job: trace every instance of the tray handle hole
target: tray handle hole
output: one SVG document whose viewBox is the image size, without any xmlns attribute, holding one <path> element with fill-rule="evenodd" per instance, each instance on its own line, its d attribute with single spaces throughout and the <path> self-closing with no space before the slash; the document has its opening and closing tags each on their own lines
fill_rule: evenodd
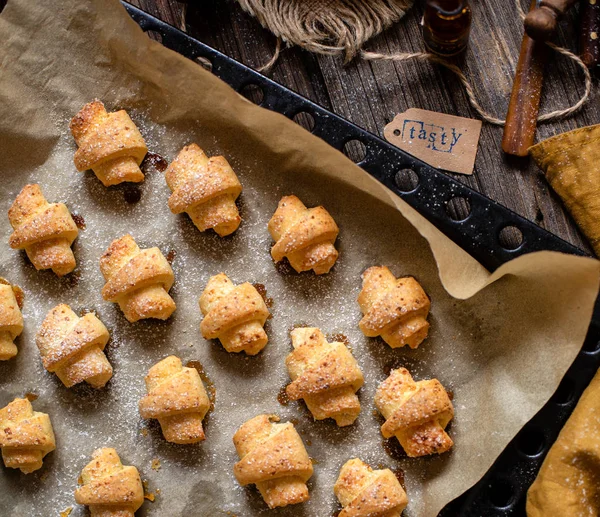
<svg viewBox="0 0 600 517">
<path fill-rule="evenodd" d="M 398 171 L 395 175 L 395 183 L 399 190 L 403 193 L 409 193 L 415 191 L 419 184 L 419 177 L 417 173 L 413 169 L 409 168 L 405 168 Z"/>
<path fill-rule="evenodd" d="M 366 147 L 364 143 L 357 139 L 353 139 L 346 142 L 343 147 L 343 151 L 346 156 L 356 163 L 360 163 L 365 159 L 366 155 Z"/>
<path fill-rule="evenodd" d="M 160 32 L 153 30 L 147 30 L 146 33 L 150 38 L 151 39 L 160 43 L 163 43 L 163 36 Z"/>
<path fill-rule="evenodd" d="M 596 336 L 596 338 L 592 337 L 588 337 L 585 341 L 582 350 L 587 353 L 590 354 L 594 354 L 600 351 L 600 342 Z"/>
<path fill-rule="evenodd" d="M 518 249 L 523 243 L 524 238 L 522 232 L 515 226 L 510 225 L 505 227 L 500 231 L 498 236 L 498 240 L 501 246 L 505 249 L 511 251 Z"/>
<path fill-rule="evenodd" d="M 575 391 L 576 387 L 575 383 L 571 378 L 565 377 L 561 382 L 558 387 L 552 398 L 553 402 L 554 402 L 560 405 L 567 405 L 571 403 L 575 398 Z"/>
<path fill-rule="evenodd" d="M 206 70 L 210 72 L 212 72 L 213 65 L 211 61 L 207 58 L 203 56 L 197 56 L 194 60 L 195 62 L 201 66 Z"/>
<path fill-rule="evenodd" d="M 240 93 L 246 98 L 257 105 L 261 105 L 264 99 L 264 91 L 260 86 L 256 84 L 251 83 L 247 84 L 241 88 Z"/>
<path fill-rule="evenodd" d="M 470 202 L 466 197 L 457 196 L 450 199 L 446 204 L 446 211 L 448 215 L 453 221 L 460 222 L 466 220 L 469 216 L 471 212 L 471 206 Z"/>
<path fill-rule="evenodd" d="M 304 111 L 300 111 L 302 112 L 297 113 L 292 117 L 295 122 L 302 127 L 308 131 L 311 132 L 315 129 L 315 119 L 311 113 Z"/>
<path fill-rule="evenodd" d="M 519 434 L 517 440 L 517 449 L 526 456 L 535 457 L 544 451 L 546 443 L 546 440 L 543 432 L 539 429 L 535 427 L 530 427 L 522 430 Z"/>
<path fill-rule="evenodd" d="M 504 479 L 495 479 L 488 486 L 488 499 L 493 506 L 499 509 L 504 509 L 510 507 L 513 503 L 515 499 L 514 491 L 513 487 L 509 481 Z"/>
</svg>

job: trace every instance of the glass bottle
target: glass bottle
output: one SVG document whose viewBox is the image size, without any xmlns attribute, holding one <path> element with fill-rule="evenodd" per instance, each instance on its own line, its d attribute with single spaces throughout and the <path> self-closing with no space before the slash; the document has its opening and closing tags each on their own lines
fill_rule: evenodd
<svg viewBox="0 0 600 517">
<path fill-rule="evenodd" d="M 469 37 L 472 15 L 468 0 L 426 0 L 426 6 L 422 22 L 424 43 L 428 51 L 443 56 L 451 56 L 462 52 L 467 46 Z"/>
</svg>

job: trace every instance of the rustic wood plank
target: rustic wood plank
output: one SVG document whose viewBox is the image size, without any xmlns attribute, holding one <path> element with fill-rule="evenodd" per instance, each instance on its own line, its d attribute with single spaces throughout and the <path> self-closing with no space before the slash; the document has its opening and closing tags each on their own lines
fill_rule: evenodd
<svg viewBox="0 0 600 517">
<path fill-rule="evenodd" d="M 460 84 L 450 72 L 425 62 L 366 62 L 356 59 L 344 66 L 341 57 L 315 56 L 298 49 L 285 49 L 270 75 L 273 79 L 380 136 L 386 123 L 397 113 L 416 107 L 469 117 L 476 117 Z M 502 129 L 484 123 L 473 176 L 450 175 L 576 245 L 590 251 L 589 247 L 564 209 L 560 200 L 550 189 L 541 172 L 530 160 L 507 157 L 501 150 Z M 471 80 L 481 104 L 496 116 L 505 117 L 522 36 L 522 25 L 511 0 L 487 0 L 473 3 L 474 20 L 469 48 L 461 63 L 466 74 Z M 232 0 L 209 0 L 186 4 L 171 0 L 132 0 L 137 5 L 171 24 L 181 26 L 184 18 L 187 31 L 193 36 L 250 66 L 257 68 L 270 59 L 276 40 Z M 571 62 L 551 54 L 541 106 L 542 113 L 576 102 L 583 89 L 582 74 Z M 367 48 L 384 52 L 421 51 L 423 47 L 419 24 L 422 13 L 421 1 L 415 6 L 402 21 L 368 43 Z M 596 88 L 591 100 L 582 113 L 565 121 L 540 125 L 537 134 L 537 141 L 570 129 L 600 122 L 600 105 Z M 577 38 L 576 12 L 572 12 L 561 25 L 557 39 L 558 44 L 573 47 Z M 455 209 L 458 216 L 466 207 L 459 202 Z"/>
</svg>

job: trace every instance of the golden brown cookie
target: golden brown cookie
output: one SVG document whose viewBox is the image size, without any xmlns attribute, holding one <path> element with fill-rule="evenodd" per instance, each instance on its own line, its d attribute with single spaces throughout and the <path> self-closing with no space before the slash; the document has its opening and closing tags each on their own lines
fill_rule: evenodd
<svg viewBox="0 0 600 517">
<path fill-rule="evenodd" d="M 142 505 L 144 501 L 144 491 L 138 470 L 133 466 L 123 466 L 119 456 L 114 448 L 102 448 L 95 451 L 92 456 L 92 461 L 82 469 L 81 478 L 83 484 L 75 492 L 76 503 L 88 506 L 92 517 L 133 517 L 135 513 Z"/>
<path fill-rule="evenodd" d="M 385 438 L 396 437 L 408 456 L 415 457 L 446 452 L 453 446 L 453 441 L 444 430 L 454 415 L 454 408 L 447 392 L 437 379 L 425 380 L 415 382 L 409 372 L 404 367 L 392 371 L 389 377 L 378 387 L 375 397 L 375 405 L 387 420 L 380 429 Z"/>
<path fill-rule="evenodd" d="M 176 308 L 175 301 L 167 294 L 174 281 L 173 269 L 158 247 L 141 250 L 131 235 L 126 235 L 113 241 L 100 259 L 100 268 L 106 282 L 102 290 L 102 297 L 107 301 L 118 303 L 128 321 L 133 322 L 143 319 L 154 318 L 165 320 L 169 318 Z"/>
<path fill-rule="evenodd" d="M 0 410 L 0 445 L 5 466 L 11 468 L 18 468 L 24 473 L 30 473 L 41 468 L 43 458 L 57 447 L 50 419 L 47 414 L 34 411 L 30 400 L 17 398 Z"/>
<path fill-rule="evenodd" d="M 322 206 L 307 208 L 297 196 L 284 196 L 280 201 L 277 209 L 268 224 L 268 229 L 275 243 L 271 250 L 271 255 L 276 263 L 287 257 L 290 264 L 297 272 L 312 270 L 317 274 L 327 274 L 338 258 L 338 250 L 333 246 L 339 232 L 339 228 L 327 210 Z"/>
<path fill-rule="evenodd" d="M 286 357 L 286 366 L 293 382 L 286 387 L 286 393 L 291 400 L 303 399 L 316 420 L 333 418 L 339 426 L 351 425 L 359 415 L 361 407 L 356 392 L 363 384 L 364 380 L 359 366 L 349 350 L 343 343 L 337 342 L 329 343 L 318 328 L 305 327 L 291 330 L 292 343 L 295 350 Z"/>
<path fill-rule="evenodd" d="M 244 352 L 249 355 L 255 355 L 262 350 L 267 343 L 268 339 L 263 327 L 270 314 L 263 299 L 254 286 L 247 282 L 236 286 L 223 272 L 210 278 L 200 298 L 199 302 L 201 311 L 204 316 L 200 326 L 202 335 L 206 339 L 219 339 L 224 347 L 229 352 Z"/>
<path fill-rule="evenodd" d="M 18 350 L 13 340 L 23 332 L 23 319 L 20 306 L 15 291 L 19 293 L 18 287 L 12 285 L 0 277 L 0 360 L 7 360 L 17 355 Z"/>
<path fill-rule="evenodd" d="M 190 444 L 199 442 L 205 439 L 202 421 L 210 407 L 210 402 L 198 371 L 194 368 L 184 367 L 180 359 L 175 356 L 169 356 L 152 367 L 145 379 L 148 394 L 139 402 L 140 415 L 145 419 L 154 418 L 159 420 L 165 439 L 170 442 L 181 444 Z"/>
<path fill-rule="evenodd" d="M 221 237 L 231 234 L 239 227 L 241 220 L 235 201 L 242 191 L 242 187 L 235 173 L 224 156 L 214 156 L 209 158 L 197 144 L 190 144 L 182 149 L 176 158 L 168 167 L 165 173 L 165 177 L 172 194 L 169 199 L 169 208 L 175 214 L 186 212 L 200 231 L 212 229 Z"/>
<path fill-rule="evenodd" d="M 52 309 L 45 318 L 36 336 L 36 343 L 40 352 L 43 364 L 47 370 L 56 374 L 67 388 L 82 382 L 86 382 L 95 388 L 102 388 L 113 375 L 113 370 L 103 351 L 109 339 L 109 334 L 107 329 L 94 313 L 88 313 L 80 318 L 65 304 L 60 304 Z"/>
<path fill-rule="evenodd" d="M 334 492 L 343 508 L 337 517 L 400 517 L 408 502 L 406 493 L 399 481 L 390 469 L 374 470 L 368 465 L 356 457 L 348 461 L 342 466 L 339 476 L 334 486 Z"/>
<path fill-rule="evenodd" d="M 71 247 L 78 234 L 78 229 L 67 207 L 62 203 L 48 203 L 41 190 L 40 186 L 36 184 L 25 185 L 8 211 L 9 221 L 14 230 L 9 239 L 10 247 L 14 249 L 24 249 L 29 259 L 37 270 L 52 269 L 54 273 L 60 276 L 66 275 L 75 269 L 76 263 Z"/>
<path fill-rule="evenodd" d="M 313 466 L 302 441 L 291 422 L 280 424 L 277 415 L 259 415 L 244 423 L 234 435 L 233 439 L 240 461 L 234 465 L 234 475 L 241 485 L 255 484 L 270 509 L 305 502 L 310 498 L 306 483 L 313 473 Z"/>
<path fill-rule="evenodd" d="M 100 181 L 106 186 L 115 185 L 124 182 L 140 182 L 144 180 L 144 175 L 139 167 L 148 150 L 143 138 L 138 129 L 125 110 L 108 113 L 102 102 L 96 99 L 83 107 L 72 120 L 69 126 L 78 148 L 74 157 L 74 162 L 77 170 L 82 171 L 92 169 Z"/>
<path fill-rule="evenodd" d="M 358 326 L 366 336 L 371 337 L 381 336 L 390 347 L 395 348 L 407 345 L 414 349 L 427 337 L 429 326 L 427 319 L 430 307 L 430 300 L 418 282 L 412 277 L 396 278 L 387 267 L 374 266 L 368 269 L 362 274 L 363 286 L 357 301 L 364 315 Z"/>
</svg>

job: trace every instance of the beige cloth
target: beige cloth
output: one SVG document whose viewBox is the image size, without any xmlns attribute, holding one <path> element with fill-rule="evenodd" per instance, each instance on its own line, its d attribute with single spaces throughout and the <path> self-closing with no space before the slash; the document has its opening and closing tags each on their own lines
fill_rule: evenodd
<svg viewBox="0 0 600 517">
<path fill-rule="evenodd" d="M 600 255 L 600 124 L 581 128 L 552 137 L 532 146 L 529 151 L 539 167 L 543 169 L 551 186 L 560 196 L 581 230 L 588 238 L 597 255 Z"/>
<path fill-rule="evenodd" d="M 585 391 L 578 404 L 547 456 L 535 481 L 529 490 L 526 509 L 528 517 L 595 517 L 600 515 L 600 370 Z"/>
</svg>

